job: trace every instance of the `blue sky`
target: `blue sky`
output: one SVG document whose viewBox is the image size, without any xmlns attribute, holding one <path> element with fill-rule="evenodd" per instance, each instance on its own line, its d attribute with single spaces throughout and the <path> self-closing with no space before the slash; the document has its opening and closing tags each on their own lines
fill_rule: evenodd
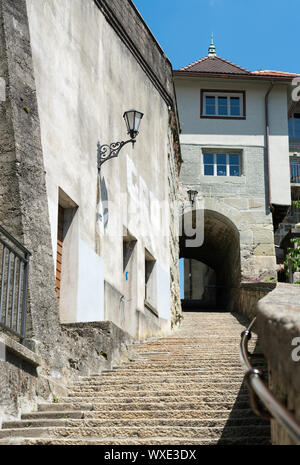
<svg viewBox="0 0 300 465">
<path fill-rule="evenodd" d="M 176 69 L 186 65 L 206 55 L 210 40 L 211 32 L 214 32 L 216 46 L 218 55 L 252 71 L 259 69 L 270 69 L 282 71 L 300 73 L 299 19 L 300 1 L 296 0 L 151 0 L 133 0 L 135 4 L 158 41 Z"/>
</svg>

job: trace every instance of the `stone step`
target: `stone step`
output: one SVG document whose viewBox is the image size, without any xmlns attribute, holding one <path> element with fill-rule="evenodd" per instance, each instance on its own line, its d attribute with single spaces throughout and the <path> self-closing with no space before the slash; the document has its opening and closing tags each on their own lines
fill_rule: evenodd
<svg viewBox="0 0 300 465">
<path fill-rule="evenodd" d="M 225 410 L 182 410 L 162 410 L 121 410 L 99 411 L 72 411 L 68 410 L 62 411 L 53 411 L 37 412 L 25 414 L 22 415 L 22 420 L 54 419 L 81 418 L 117 419 L 140 419 L 145 418 L 149 419 L 170 418 L 176 418 L 180 419 L 184 418 L 189 419 L 195 418 L 210 419 L 228 419 L 230 412 L 230 419 L 258 418 L 251 409 L 235 409 L 229 412 L 229 409 Z"/>
<path fill-rule="evenodd" d="M 82 407 L 87 405 L 87 403 L 78 401 L 63 403 L 47 404 L 43 404 L 38 408 L 42 412 L 58 412 L 74 410 L 84 410 L 106 412 L 118 410 L 119 411 L 126 411 L 129 409 L 132 411 L 139 411 L 143 410 L 148 411 L 153 411 L 186 410 L 200 410 L 211 411 L 226 410 L 230 411 L 233 407 L 238 410 L 241 409 L 245 409 L 249 410 L 250 406 L 248 399 L 239 400 L 235 399 L 230 400 L 219 400 L 221 399 L 206 400 L 196 398 L 196 400 L 192 399 L 188 401 L 184 400 L 175 402 L 172 398 L 168 403 L 156 398 L 151 398 L 146 403 L 144 399 L 138 399 L 128 403 L 124 402 L 106 403 L 108 402 L 94 402 L 89 404 L 91 408 L 87 409 Z"/>
<path fill-rule="evenodd" d="M 79 399 L 83 402 L 89 402 L 91 399 L 96 400 L 102 399 L 103 401 L 120 402 L 130 402 L 130 399 L 139 398 L 145 401 L 150 398 L 158 398 L 162 400 L 176 399 L 207 398 L 212 398 L 219 400 L 225 397 L 235 399 L 239 392 L 235 388 L 230 390 L 216 390 L 218 389 L 195 390 L 189 391 L 184 389 L 172 390 L 164 390 L 158 391 L 154 390 L 150 391 L 145 390 L 135 391 L 132 390 L 128 391 L 114 391 L 96 392 L 82 391 L 79 393 L 69 393 L 69 397 L 63 397 L 59 400 L 62 402 L 74 402 L 74 400 L 78 401 Z M 239 394 L 239 399 L 242 395 L 248 398 L 248 392 L 245 388 L 241 395 Z"/>
<path fill-rule="evenodd" d="M 104 438 L 100 439 L 87 437 L 83 438 L 79 437 L 69 438 L 42 438 L 38 439 L 30 437 L 26 438 L 22 438 L 18 437 L 14 438 L 7 438 L 3 440 L 0 439 L 0 445 L 56 445 L 60 446 L 73 445 L 109 445 L 116 446 L 120 445 L 127 446 L 150 445 L 233 445 L 237 445 L 241 446 L 246 445 L 271 445 L 269 435 L 265 436 L 254 436 L 248 437 L 244 437 L 210 438 L 193 439 L 189 437 L 162 437 L 162 438 L 155 436 L 148 439 L 132 438 Z"/>
<path fill-rule="evenodd" d="M 161 349 L 148 351 L 135 351 L 130 353 L 138 357 L 147 356 L 158 356 L 162 357 L 166 356 L 179 357 L 188 357 L 191 359 L 207 358 L 211 357 L 216 358 L 225 357 L 231 359 L 233 354 L 238 354 L 239 352 L 236 341 L 236 345 L 228 348 L 227 350 L 222 350 L 222 346 L 214 348 L 214 352 L 212 354 L 207 348 L 207 342 L 206 344 L 206 348 L 202 347 L 196 348 L 193 351 L 192 348 L 185 347 L 183 348 L 179 346 L 178 348 L 165 348 L 162 352 Z M 257 354 L 261 354 L 261 352 L 256 351 Z M 214 343 L 211 340 L 210 344 Z"/>
<path fill-rule="evenodd" d="M 166 360 L 165 362 L 159 361 L 141 361 L 131 362 L 118 367 L 119 370 L 138 369 L 144 369 L 153 368 L 158 369 L 162 371 L 173 368 L 178 369 L 187 369 L 185 368 L 194 369 L 192 368 L 198 369 L 204 366 L 207 368 L 211 367 L 215 369 L 229 368 L 230 369 L 242 369 L 239 359 L 231 360 L 213 360 L 213 358 L 204 361 L 199 360 L 191 361 L 182 361 Z M 255 364 L 256 365 L 264 367 L 265 363 L 260 361 L 256 361 Z"/>
<path fill-rule="evenodd" d="M 99 397 L 91 396 L 62 398 L 61 403 L 86 403 L 89 401 L 95 403 L 101 403 L 111 407 L 116 405 L 123 406 L 127 404 L 131 407 L 132 404 L 146 405 L 156 403 L 158 409 L 163 403 L 168 404 L 168 403 L 179 404 L 188 402 L 201 403 L 211 403 L 217 404 L 220 402 L 247 402 L 249 398 L 248 394 L 243 394 L 238 396 L 235 394 L 230 395 L 225 392 L 219 395 L 209 392 L 207 395 L 203 394 L 198 396 L 194 395 L 187 396 L 185 395 L 178 396 L 174 395 L 165 395 L 159 394 L 149 395 L 131 395 L 128 397 L 111 397 L 97 396 Z"/>
<path fill-rule="evenodd" d="M 78 411 L 74 410 L 65 410 L 61 411 L 47 411 L 35 412 L 24 414 L 22 414 L 21 418 L 22 420 L 53 419 L 81 419 L 86 418 L 87 411 L 79 410 Z"/>
<path fill-rule="evenodd" d="M 132 368 L 114 368 L 113 370 L 102 373 L 91 375 L 92 376 L 80 377 L 80 382 L 84 382 L 88 380 L 98 379 L 109 380 L 118 379 L 118 377 L 126 377 L 129 381 L 128 375 L 137 376 L 148 377 L 169 376 L 192 377 L 196 376 L 201 377 L 201 376 L 220 377 L 225 375 L 232 376 L 244 376 L 244 372 L 241 366 L 234 368 L 229 369 L 228 366 L 222 368 L 218 368 L 218 371 L 213 373 L 213 376 L 209 367 L 205 368 L 198 368 L 200 367 L 189 369 L 185 368 L 179 369 L 172 368 L 168 370 L 166 370 L 155 368 L 144 370 Z M 265 368 L 263 371 L 267 371 Z"/>
<path fill-rule="evenodd" d="M 239 348 L 240 334 L 244 329 L 241 318 L 237 319 L 230 313 L 186 313 L 182 327 L 171 336 L 130 345 L 128 362 L 95 375 L 81 377 L 70 386 L 70 396 L 59 398 L 57 403 L 47 403 L 39 405 L 39 411 L 25 414 L 20 421 L 5 422 L 0 433 L 0 444 L 24 444 L 100 445 L 177 444 L 181 445 L 196 444 L 270 444 L 270 424 L 255 416 L 250 407 L 248 391 L 243 384 L 244 375 L 239 358 Z M 255 335 L 248 346 L 256 353 L 260 350 Z M 264 360 L 255 360 L 255 366 L 264 371 Z"/>
<path fill-rule="evenodd" d="M 0 431 L 0 439 L 14 437 L 31 438 L 53 437 L 51 438 L 62 437 L 87 437 L 103 438 L 107 437 L 116 438 L 151 438 L 156 436 L 161 437 L 187 437 L 196 439 L 207 438 L 243 437 L 246 438 L 249 436 L 262 436 L 267 437 L 270 432 L 269 426 L 248 425 L 246 426 L 230 426 L 227 428 L 219 427 L 166 426 L 116 427 L 87 427 L 81 426 L 76 428 L 72 427 L 41 427 L 5 429 Z"/>
<path fill-rule="evenodd" d="M 93 403 L 89 402 L 81 402 L 79 403 L 75 401 L 73 402 L 69 402 L 65 404 L 61 402 L 52 403 L 48 403 L 38 404 L 38 410 L 41 412 L 48 412 L 52 411 L 56 412 L 67 411 L 84 411 L 93 410 Z"/>
<path fill-rule="evenodd" d="M 191 362 L 196 362 L 208 360 L 211 361 L 219 361 L 226 360 L 231 363 L 233 356 L 236 356 L 240 353 L 237 351 L 229 353 L 212 353 L 214 354 L 206 353 L 200 353 L 198 355 L 194 353 L 191 357 L 190 353 L 167 353 L 161 354 L 149 353 L 143 353 L 135 354 L 134 358 L 136 362 L 137 361 L 152 360 L 152 359 L 162 361 L 160 362 L 168 361 L 169 363 L 171 357 L 171 361 L 175 363 L 180 362 L 187 360 Z"/>
<path fill-rule="evenodd" d="M 96 379 L 92 379 L 85 381 L 79 381 L 69 386 L 68 389 L 78 390 L 87 387 L 88 389 L 93 388 L 98 388 L 106 386 L 118 386 L 127 385 L 128 387 L 131 385 L 141 385 L 145 384 L 148 386 L 152 384 L 158 386 L 163 383 L 167 383 L 169 385 L 178 384 L 182 385 L 201 384 L 213 384 L 217 386 L 221 383 L 235 383 L 240 386 L 243 381 L 243 376 L 238 375 L 229 377 L 221 376 L 212 378 L 208 375 L 187 377 L 163 375 L 165 376 L 144 376 L 141 375 L 128 378 L 124 377 L 112 377 L 111 381 L 102 378 Z"/>
<path fill-rule="evenodd" d="M 143 350 L 149 347 L 161 347 L 162 349 L 165 347 L 178 346 L 182 345 L 183 339 L 185 342 L 184 347 L 190 347 L 200 345 L 205 346 L 206 350 L 205 343 L 209 342 L 213 342 L 223 347 L 229 344 L 233 346 L 236 344 L 236 334 L 242 335 L 241 334 L 243 330 L 242 328 L 238 328 L 238 330 L 233 333 L 225 335 L 214 334 L 210 333 L 205 335 L 203 334 L 197 337 L 178 338 L 171 338 L 167 340 L 159 340 L 155 342 L 147 343 L 139 345 L 132 346 L 128 349 L 132 351 L 139 350 Z M 248 342 L 251 344 L 255 341 L 255 337 Z"/>
<path fill-rule="evenodd" d="M 118 373 L 121 375 L 124 370 L 127 377 L 127 373 L 137 374 L 141 374 L 143 373 L 147 374 L 151 372 L 164 372 L 162 373 L 170 372 L 174 372 L 179 373 L 186 370 L 188 368 L 194 371 L 201 369 L 201 367 L 205 366 L 205 371 L 207 374 L 212 373 L 222 373 L 226 372 L 229 376 L 231 373 L 236 374 L 238 369 L 241 375 L 245 374 L 240 364 L 232 367 L 229 363 L 227 364 L 221 364 L 223 365 L 212 363 L 200 363 L 191 365 L 190 363 L 172 364 L 162 364 L 156 363 L 150 362 L 152 363 L 134 364 L 118 368 Z M 254 366 L 261 370 L 261 369 L 265 370 L 265 365 L 261 364 L 253 363 Z"/>
<path fill-rule="evenodd" d="M 127 373 L 114 373 L 110 376 L 106 376 L 96 375 L 72 382 L 72 386 L 83 386 L 89 384 L 99 385 L 100 383 L 104 385 L 109 384 L 119 384 L 124 383 L 133 384 L 140 381 L 157 383 L 156 382 L 164 381 L 186 382 L 188 379 L 192 382 L 204 382 L 209 381 L 216 382 L 229 380 L 238 381 L 244 379 L 244 374 L 241 369 L 235 373 L 224 370 L 224 372 L 218 373 L 213 376 L 208 371 L 198 372 L 191 372 L 189 373 L 180 371 L 160 372 L 152 371 L 146 372 L 136 372 L 131 373 L 131 376 L 127 376 Z"/>
<path fill-rule="evenodd" d="M 188 342 L 183 340 L 176 342 L 172 343 L 156 344 L 148 345 L 136 348 L 130 350 L 130 352 L 140 353 L 145 352 L 156 352 L 164 353 L 170 351 L 177 351 L 181 349 L 186 352 L 188 351 L 192 353 L 195 351 L 207 353 L 209 350 L 207 343 L 211 344 L 214 343 L 215 349 L 219 352 L 223 350 L 227 353 L 229 352 L 229 348 L 235 350 L 237 349 L 237 342 L 236 337 L 228 339 L 224 342 L 223 338 L 221 339 L 217 338 L 207 337 L 200 340 L 192 340 L 189 338 Z M 249 341 L 249 346 L 251 343 Z M 252 345 L 253 347 L 253 340 Z"/>
<path fill-rule="evenodd" d="M 124 392 L 134 393 L 144 391 L 151 392 L 177 391 L 177 393 L 185 390 L 187 392 L 193 391 L 198 392 L 200 391 L 205 393 L 212 390 L 226 390 L 226 392 L 235 391 L 236 393 L 240 389 L 247 390 L 246 386 L 242 385 L 242 380 L 223 382 L 225 381 L 205 382 L 190 382 L 187 380 L 179 383 L 168 381 L 152 383 L 148 383 L 144 380 L 142 380 L 138 383 L 128 383 L 130 384 L 122 383 L 110 384 L 110 383 L 94 385 L 75 386 L 69 387 L 70 391 L 69 395 L 72 396 L 80 394 L 83 396 L 87 395 L 88 393 L 92 395 L 98 393 L 117 393 L 122 396 Z"/>
<path fill-rule="evenodd" d="M 182 337 L 178 341 L 174 341 L 174 343 L 156 344 L 149 345 L 139 348 L 130 349 L 130 352 L 135 352 L 137 353 L 144 350 L 147 351 L 157 350 L 164 353 L 167 349 L 174 350 L 178 349 L 180 346 L 184 350 L 188 350 L 193 351 L 193 345 L 195 345 L 195 349 L 199 351 L 203 350 L 207 351 L 209 348 L 209 344 L 214 344 L 217 351 L 222 349 L 228 353 L 230 348 L 235 349 L 239 343 L 241 338 L 241 334 L 245 330 L 243 329 L 230 333 L 227 328 L 222 331 L 229 333 L 226 338 L 222 336 L 213 336 L 211 332 L 204 333 L 200 339 L 198 338 L 188 336 Z M 253 337 L 249 342 L 250 348 L 259 347 L 259 340 Z"/>
<path fill-rule="evenodd" d="M 199 418 L 156 418 L 148 419 L 144 418 L 140 419 L 136 418 L 104 419 L 95 418 L 73 419 L 66 418 L 56 419 L 35 419 L 4 422 L 2 426 L 3 430 L 7 429 L 38 428 L 58 427 L 77 428 L 119 427 L 141 428 L 152 427 L 161 427 L 165 426 L 170 427 L 205 427 L 212 428 L 216 427 L 221 428 L 233 426 L 245 426 L 262 425 L 262 422 L 260 418 L 249 418 L 223 419 L 217 418 L 205 419 Z M 266 420 L 264 422 L 267 427 L 268 423 Z"/>
</svg>

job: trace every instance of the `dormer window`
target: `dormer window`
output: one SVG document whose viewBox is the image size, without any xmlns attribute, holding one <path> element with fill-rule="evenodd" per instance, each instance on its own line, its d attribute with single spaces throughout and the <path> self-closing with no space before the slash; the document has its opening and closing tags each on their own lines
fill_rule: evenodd
<svg viewBox="0 0 300 465">
<path fill-rule="evenodd" d="M 218 118 L 225 119 L 223 118 L 234 119 L 245 119 L 246 116 L 245 111 L 245 91 L 238 92 L 232 91 L 203 90 L 202 90 L 201 93 L 201 118 Z"/>
</svg>

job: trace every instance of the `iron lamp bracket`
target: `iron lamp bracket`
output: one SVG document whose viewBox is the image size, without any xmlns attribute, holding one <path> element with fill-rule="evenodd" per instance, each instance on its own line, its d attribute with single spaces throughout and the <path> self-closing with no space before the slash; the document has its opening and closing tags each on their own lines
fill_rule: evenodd
<svg viewBox="0 0 300 465">
<path fill-rule="evenodd" d="M 102 145 L 98 144 L 98 170 L 100 170 L 101 166 L 107 161 L 113 158 L 117 158 L 122 148 L 127 144 L 131 142 L 134 145 L 136 141 L 135 139 L 130 139 L 126 141 L 124 141 L 111 143 L 110 145 Z"/>
</svg>

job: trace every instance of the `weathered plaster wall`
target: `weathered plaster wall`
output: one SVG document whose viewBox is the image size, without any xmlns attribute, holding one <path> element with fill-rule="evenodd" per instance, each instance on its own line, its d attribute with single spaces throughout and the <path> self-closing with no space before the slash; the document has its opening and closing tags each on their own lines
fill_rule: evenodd
<svg viewBox="0 0 300 465">
<path fill-rule="evenodd" d="M 275 396 L 295 417 L 300 423 L 300 396 L 299 392 L 300 378 L 300 352 L 299 348 L 300 336 L 300 286 L 279 283 L 274 291 L 269 294 L 260 301 L 258 305 L 257 320 L 257 330 L 262 350 L 268 362 L 269 372 L 269 380 L 270 388 Z M 293 442 L 286 432 L 276 421 L 272 421 L 272 440 L 273 444 L 293 444 Z"/>
<path fill-rule="evenodd" d="M 88 269 L 88 281 L 96 281 L 99 268 L 91 266 L 91 254 L 95 256 L 92 261 L 96 262 L 100 244 L 100 254 L 104 269 L 104 280 L 118 292 L 121 299 L 130 300 L 124 293 L 123 250 L 123 233 L 125 227 L 137 241 L 136 250 L 137 277 L 135 306 L 128 304 L 122 328 L 134 335 L 136 326 L 134 322 L 138 311 L 144 312 L 145 264 L 145 247 L 156 260 L 167 283 L 171 265 L 169 240 L 170 220 L 169 206 L 168 163 L 169 111 L 167 103 L 132 52 L 118 36 L 107 20 L 107 7 L 105 2 L 70 0 L 40 2 L 39 0 L 27 0 L 39 110 L 49 206 L 53 256 L 56 256 L 58 190 L 62 189 L 78 207 L 79 239 L 82 246 L 76 266 L 80 269 Z M 142 22 L 137 21 L 136 13 L 130 2 L 119 3 L 108 5 L 122 22 L 123 27 L 131 30 L 135 42 L 142 36 L 138 47 L 153 66 L 153 73 L 159 68 L 159 76 L 172 98 L 171 69 L 167 59 L 153 43 Z M 133 107 L 145 113 L 134 150 L 128 144 L 122 151 L 119 158 L 108 162 L 101 168 L 101 200 L 97 206 L 97 145 L 127 139 L 123 116 L 124 111 Z M 104 310 L 107 319 L 120 323 L 115 314 L 120 311 L 120 304 L 115 308 L 101 308 L 100 299 L 95 295 L 96 289 L 90 286 L 89 293 L 94 302 L 99 302 L 92 315 L 84 316 L 87 291 L 79 286 L 77 290 L 76 310 L 70 312 L 66 300 L 61 308 L 62 321 L 101 320 Z M 170 286 L 164 286 L 158 300 L 163 299 L 165 307 L 161 313 L 164 318 L 171 320 Z M 102 216 L 102 222 L 95 223 L 97 210 Z"/>
<path fill-rule="evenodd" d="M 98 259 L 96 254 L 97 140 L 111 141 L 125 135 L 117 119 L 130 104 L 143 104 L 143 96 L 138 92 L 137 101 L 127 100 L 118 101 L 126 84 L 119 78 L 127 67 L 133 82 L 139 82 L 151 101 L 147 101 L 145 132 L 154 139 L 152 147 L 142 140 L 141 147 L 148 157 L 140 165 L 145 171 L 144 178 L 153 182 L 147 170 L 148 160 L 155 159 L 152 164 L 155 182 L 162 183 L 162 192 L 151 184 L 152 191 L 157 189 L 162 198 L 168 198 L 167 142 L 172 130 L 168 133 L 169 114 L 166 105 L 151 86 L 124 45 L 114 34 L 93 2 L 46 2 L 18 0 L 0 0 L 0 68 L 7 85 L 7 100 L 0 104 L 0 176 L 1 180 L 0 222 L 32 252 L 29 286 L 28 329 L 26 344 L 42 358 L 40 372 L 31 372 L 20 360 L 20 354 L 1 362 L 0 381 L 1 390 L 0 415 L 6 419 L 20 416 L 21 411 L 29 411 L 36 406 L 38 399 L 47 399 L 65 388 L 66 383 L 80 374 L 97 372 L 120 358 L 121 349 L 132 341 L 131 336 L 111 323 L 69 325 L 61 327 L 55 287 L 54 265 L 58 198 L 62 195 L 68 208 L 82 208 L 75 213 L 80 219 L 73 232 Z M 118 200 L 120 192 L 116 176 L 126 172 L 128 158 L 124 152 L 122 168 L 116 168 L 116 164 L 103 174 L 110 189 Z M 174 243 L 172 261 L 169 256 L 169 235 L 166 235 L 157 255 L 167 276 L 177 257 Z M 103 64 L 104 49 L 110 42 L 113 52 L 123 47 L 123 56 L 119 54 L 118 71 L 114 74 L 115 57 Z M 119 253 L 122 237 L 118 235 L 116 247 L 113 240 L 107 244 L 110 248 L 107 256 Z M 151 124 L 152 101 L 158 116 L 162 117 L 162 128 Z M 166 331 L 170 325 L 170 320 L 161 319 L 155 326 Z M 89 95 L 87 91 L 93 82 L 99 95 Z M 100 26 L 94 30 L 94 46 L 89 49 L 92 26 Z M 91 26 L 81 30 L 84 13 Z M 110 218 L 120 217 L 120 210 L 114 206 Z M 91 59 L 95 59 L 103 74 L 95 72 Z M 113 102 L 106 96 L 111 87 L 115 88 Z M 75 304 L 69 308 L 74 320 L 78 309 Z M 58 6 L 71 15 L 60 14 L 54 15 Z M 166 214 L 166 227 L 176 233 Z M 74 274 L 86 269 L 84 259 Z M 175 151 L 169 154 L 173 159 L 169 166 L 176 166 Z M 109 280 L 115 271 L 114 266 L 106 272 Z M 65 189 L 63 193 L 58 189 L 60 176 Z M 29 31 L 26 3 L 29 9 L 31 37 Z M 92 220 L 93 227 L 85 227 L 85 220 Z M 68 60 L 67 51 L 78 59 Z M 38 103 L 36 97 L 36 78 L 38 85 Z M 86 53 L 80 53 L 80 47 L 86 47 Z M 33 67 L 31 45 L 35 56 Z M 57 165 L 49 163 L 51 156 Z M 77 173 L 72 167 L 77 163 Z M 100 87 L 99 80 L 105 75 Z M 69 31 L 65 37 L 62 30 Z M 117 265 L 122 261 L 118 255 Z M 150 328 L 145 324 L 145 333 Z"/>
</svg>

